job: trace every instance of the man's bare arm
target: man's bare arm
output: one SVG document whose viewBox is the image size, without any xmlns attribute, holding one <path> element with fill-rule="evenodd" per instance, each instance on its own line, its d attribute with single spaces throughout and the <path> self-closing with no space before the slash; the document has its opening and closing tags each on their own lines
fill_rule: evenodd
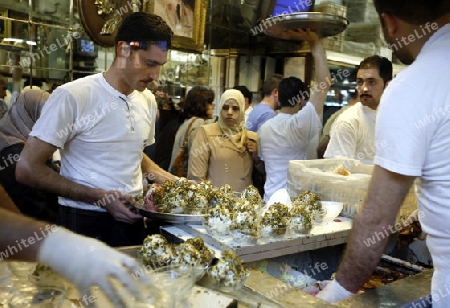
<svg viewBox="0 0 450 308">
<path fill-rule="evenodd" d="M 144 175 L 147 179 L 157 183 L 162 183 L 166 180 L 176 180 L 177 178 L 176 176 L 166 171 L 160 167 L 154 162 L 144 153 L 143 152 L 143 156 L 141 166 L 142 171 Z"/>
<path fill-rule="evenodd" d="M 0 250 L 5 250 L 9 247 L 14 247 L 23 240 L 28 241 L 29 237 L 35 239 L 36 237 L 35 233 L 37 232 L 41 238 L 51 232 L 51 227 L 43 222 L 37 221 L 17 213 L 18 211 L 16 207 L 16 211 L 10 211 L 3 206 L 6 204 L 11 204 L 15 207 L 12 201 L 4 189 L 0 185 L 0 199 L 2 203 L 2 208 L 0 208 L 0 234 L 2 235 L 0 238 Z M 27 249 L 18 249 L 15 254 L 10 256 L 10 259 L 26 261 L 36 261 L 38 251 L 41 243 L 39 241 L 26 247 L 22 244 Z"/>
<path fill-rule="evenodd" d="M 323 105 L 326 99 L 328 91 L 331 85 L 331 77 L 325 52 L 317 34 L 309 29 L 297 28 L 299 29 L 288 29 L 283 33 L 282 38 L 290 40 L 295 40 L 308 41 L 314 59 L 315 73 L 315 85 L 310 90 L 310 94 L 311 96 L 309 100 L 314 106 L 318 114 L 321 115 L 323 111 Z"/>
<path fill-rule="evenodd" d="M 310 48 L 314 59 L 315 75 L 315 83 L 313 87 L 311 87 L 310 92 L 311 97 L 310 101 L 314 106 L 318 115 L 322 115 L 324 103 L 327 97 L 328 90 L 330 89 L 331 83 L 331 77 L 329 69 L 325 52 L 317 36 L 313 40 L 309 41 Z"/>
<path fill-rule="evenodd" d="M 41 140 L 31 136 L 26 143 L 16 167 L 16 177 L 18 181 L 27 185 L 48 191 L 73 200 L 77 200 L 93 204 L 104 196 L 106 192 L 101 190 L 88 187 L 74 182 L 64 177 L 50 169 L 45 163 L 48 158 L 55 152 L 56 147 Z"/>
<path fill-rule="evenodd" d="M 10 198 L 9 196 L 2 186 L 0 186 L 0 208 L 2 208 L 10 211 L 16 213 L 21 213 L 20 211 Z"/>
<path fill-rule="evenodd" d="M 403 201 L 406 194 L 414 181 L 415 177 L 410 177 L 391 172 L 378 166 L 375 166 L 369 188 L 368 197 L 363 209 L 353 221 L 353 227 L 344 258 L 336 275 L 336 280 L 347 290 L 354 293 L 358 291 L 370 275 L 377 264 L 383 252 L 388 240 L 388 235 L 394 228 L 395 219 L 400 206 Z M 369 242 L 368 239 L 375 240 L 375 243 Z"/>
<path fill-rule="evenodd" d="M 132 223 L 142 218 L 140 215 L 134 213 L 123 204 L 132 201 L 131 196 L 117 190 L 105 190 L 93 188 L 73 182 L 47 167 L 45 162 L 53 153 L 56 149 L 56 147 L 41 140 L 30 136 L 21 154 L 21 157 L 16 167 L 16 177 L 18 181 L 30 186 L 45 190 L 72 200 L 82 201 L 91 204 L 103 207 L 117 220 L 128 223 Z"/>
</svg>

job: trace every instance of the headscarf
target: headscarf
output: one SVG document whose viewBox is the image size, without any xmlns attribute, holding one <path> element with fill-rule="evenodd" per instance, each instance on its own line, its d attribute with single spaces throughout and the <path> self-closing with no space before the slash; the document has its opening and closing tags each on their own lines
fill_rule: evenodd
<svg viewBox="0 0 450 308">
<path fill-rule="evenodd" d="M 31 89 L 21 94 L 12 105 L 10 109 L 0 121 L 0 152 L 5 148 L 15 144 L 25 143 L 33 127 L 40 115 L 42 109 L 49 96 L 49 93 L 42 90 Z"/>
<path fill-rule="evenodd" d="M 247 135 L 245 127 L 244 129 L 245 117 L 245 99 L 242 93 L 238 90 L 231 89 L 226 91 L 221 95 L 219 106 L 221 111 L 224 104 L 230 99 L 234 99 L 238 103 L 240 110 L 240 116 L 237 120 L 237 123 L 231 127 L 227 125 L 222 117 L 222 112 L 219 112 L 219 117 L 218 124 L 224 134 L 227 135 L 231 142 L 237 147 L 239 151 L 245 151 L 245 144 L 247 140 Z"/>
</svg>

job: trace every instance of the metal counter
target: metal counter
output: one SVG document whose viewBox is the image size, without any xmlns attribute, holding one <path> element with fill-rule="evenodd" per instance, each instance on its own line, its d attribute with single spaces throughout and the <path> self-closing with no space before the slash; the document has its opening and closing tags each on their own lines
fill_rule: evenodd
<svg viewBox="0 0 450 308">
<path fill-rule="evenodd" d="M 430 294 L 432 270 L 427 270 L 423 272 L 394 282 L 378 288 L 370 290 L 335 304 L 329 304 L 322 301 L 317 298 L 287 284 L 265 273 L 253 271 L 247 280 L 243 289 L 239 291 L 223 293 L 236 299 L 238 303 L 238 307 L 337 307 L 362 307 L 366 308 L 375 307 L 401 307 L 404 305 L 420 299 Z M 119 248 L 120 250 L 135 257 L 139 246 Z M 421 307 L 426 307 L 424 299 Z"/>
<path fill-rule="evenodd" d="M 386 285 L 349 298 L 336 304 L 339 307 L 362 307 L 366 308 L 375 307 L 401 307 L 404 305 L 420 299 L 430 294 L 432 273 L 432 270 L 426 270 L 424 272 L 401 279 Z M 427 307 L 427 303 L 425 299 L 418 301 L 422 304 L 414 307 Z"/>
</svg>

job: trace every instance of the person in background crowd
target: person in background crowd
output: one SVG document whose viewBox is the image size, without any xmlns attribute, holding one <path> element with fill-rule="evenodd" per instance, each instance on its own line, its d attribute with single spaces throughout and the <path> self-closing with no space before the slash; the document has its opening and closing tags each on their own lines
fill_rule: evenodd
<svg viewBox="0 0 450 308">
<path fill-rule="evenodd" d="M 1 158 L 0 169 L 0 182 L 15 204 L 24 215 L 55 223 L 58 209 L 58 199 L 56 195 L 39 189 L 22 184 L 17 182 L 15 174 L 16 164 L 31 131 L 35 123 L 40 116 L 43 107 L 49 95 L 47 92 L 40 90 L 30 90 L 21 94 L 16 101 L 12 105 L 10 110 L 0 122 L 0 154 Z M 60 170 L 52 164 L 52 156 L 47 159 L 47 166 L 57 172 Z"/>
<path fill-rule="evenodd" d="M 253 107 L 251 105 L 252 101 L 252 97 L 253 95 L 246 86 L 236 86 L 232 88 L 238 90 L 244 95 L 245 101 L 245 123 L 247 123 L 248 117 L 251 112 L 253 109 Z"/>
<path fill-rule="evenodd" d="M 275 111 L 278 106 L 278 83 L 282 80 L 283 76 L 279 74 L 273 74 L 268 77 L 265 81 L 263 85 L 262 94 L 263 98 L 261 102 L 254 107 L 250 113 L 246 122 L 246 128 L 251 131 L 257 132 L 263 123 L 272 118 L 275 117 L 276 113 Z"/>
<path fill-rule="evenodd" d="M 267 177 L 264 189 L 265 193 L 264 198 L 266 202 L 278 189 L 287 188 L 287 171 L 290 160 L 304 160 L 307 156 L 307 148 L 311 140 L 320 133 L 322 125 L 319 117 L 322 113 L 329 86 L 312 93 L 308 104 L 304 93 L 308 93 L 306 84 L 297 77 L 289 77 L 282 80 L 278 86 L 278 97 L 281 108 L 279 113 L 273 118 L 264 123 L 258 131 L 259 157 L 264 161 Z M 316 75 L 316 84 L 330 84 L 331 77 L 327 64 L 326 56 L 317 34 L 309 30 L 305 31 L 298 29 L 299 39 L 308 41 L 313 56 Z"/>
<path fill-rule="evenodd" d="M 323 158 L 323 156 L 328 145 L 330 138 L 330 131 L 333 124 L 340 114 L 342 113 L 350 107 L 354 105 L 358 102 L 359 102 L 359 96 L 357 91 L 349 91 L 349 97 L 348 104 L 332 114 L 328 119 L 325 124 L 323 128 L 322 137 L 320 141 L 319 145 L 317 148 L 317 155 L 319 159 Z"/>
<path fill-rule="evenodd" d="M 181 105 L 182 112 L 180 119 L 182 123 L 177 132 L 174 140 L 169 170 L 174 166 L 175 160 L 185 141 L 187 142 L 187 149 L 189 154 L 198 127 L 205 125 L 207 120 L 212 119 L 213 115 L 213 110 L 214 92 L 207 88 L 200 86 L 195 86 L 188 92 L 184 101 Z M 188 168 L 188 160 L 184 161 L 185 166 L 183 166 L 184 172 L 183 176 L 187 176 Z"/>
<path fill-rule="evenodd" d="M 8 110 L 8 106 L 4 99 L 7 95 L 8 85 L 8 80 L 2 75 L 0 75 L 0 119 L 2 119 L 5 114 L 6 114 Z"/>
<path fill-rule="evenodd" d="M 375 142 L 375 132 L 376 112 L 382 95 L 387 86 L 392 79 L 392 63 L 386 58 L 375 55 L 365 58 L 360 64 L 357 72 L 356 87 L 359 95 L 360 101 L 342 113 L 332 125 L 330 136 L 330 141 L 324 154 L 324 158 L 345 157 L 359 160 L 367 164 L 372 164 L 375 156 L 376 145 Z"/>
<path fill-rule="evenodd" d="M 248 131 L 244 126 L 244 110 L 245 102 L 244 97 L 240 91 L 232 89 L 224 91 L 220 99 L 220 110 L 218 122 L 199 127 L 191 147 L 188 168 L 188 179 L 199 181 L 210 180 L 214 186 L 218 187 L 228 184 L 237 192 L 244 190 L 248 185 L 252 184 L 251 174 L 252 172 L 254 159 L 257 159 L 257 137 L 256 133 Z"/>
<path fill-rule="evenodd" d="M 432 257 L 434 269 L 431 287 L 432 308 L 450 308 L 450 297 L 447 290 L 450 285 L 450 213 L 449 209 L 450 189 L 450 157 L 448 153 L 450 142 L 450 113 L 441 111 L 447 110 L 450 105 L 450 90 L 447 83 L 450 78 L 450 63 L 448 59 L 450 47 L 450 2 L 446 0 L 429 1 L 415 0 L 374 0 L 374 5 L 380 17 L 386 41 L 395 54 L 403 63 L 411 65 L 398 74 L 385 91 L 378 111 L 376 129 L 376 142 L 384 141 L 387 146 L 377 148 L 374 164 L 374 168 L 367 198 L 361 212 L 354 219 L 351 235 L 347 244 L 347 250 L 333 281 L 328 284 L 317 296 L 327 302 L 336 302 L 350 296 L 358 291 L 377 265 L 388 240 L 387 236 L 375 242 L 369 248 L 364 244 L 367 239 L 392 227 L 400 206 L 416 177 L 420 177 L 418 204 L 418 217 L 423 230 L 427 235 L 426 242 Z M 412 40 L 411 35 L 420 34 Z"/>
<path fill-rule="evenodd" d="M 25 92 L 32 89 L 39 90 L 43 87 L 43 85 L 42 81 L 38 79 L 34 79 L 30 82 L 29 78 L 28 80 L 27 78 L 24 83 L 24 87 L 20 93 Z"/>
<path fill-rule="evenodd" d="M 151 282 L 148 276 L 136 280 L 132 274 L 140 273 L 142 269 L 136 260 L 107 246 L 100 241 L 75 234 L 63 228 L 23 216 L 15 209 L 12 201 L 0 185 L 0 245 L 0 250 L 4 258 L 3 252 L 11 251 L 12 247 L 17 251 L 2 260 L 38 262 L 43 262 L 57 272 L 77 286 L 80 292 L 85 293 L 89 292 L 89 287 L 96 286 L 100 288 L 115 307 L 123 307 L 124 297 L 125 292 L 118 292 L 109 281 L 111 277 L 121 282 L 126 289 L 138 298 L 142 297 L 144 288 L 148 288 Z M 26 245 L 24 239 L 33 239 L 33 244 Z"/>
<path fill-rule="evenodd" d="M 179 120 L 181 113 L 180 109 L 176 106 L 169 95 L 161 91 L 157 91 L 156 98 L 158 105 L 159 115 L 156 126 L 156 140 L 154 145 L 155 149 L 154 157 L 153 161 L 166 171 L 169 170 L 175 136 L 181 124 Z"/>
<path fill-rule="evenodd" d="M 159 78 L 160 67 L 167 61 L 168 50 L 171 46 L 172 32 L 165 22 L 158 16 L 145 12 L 134 12 L 123 19 L 115 39 L 115 58 L 110 68 L 105 72 L 84 77 L 58 87 L 50 96 L 26 143 L 16 168 L 16 177 L 19 182 L 58 194 L 61 206 L 58 213 L 57 223 L 77 233 L 102 240 L 112 246 L 141 245 L 145 234 L 143 219 L 134 207 L 134 197 L 143 193 L 143 175 L 158 183 L 177 178 L 163 170 L 143 153 L 144 147 L 154 142 L 154 127 L 157 107 L 154 96 L 147 88 L 148 83 Z M 61 153 L 61 170 L 59 174 L 48 169 L 45 162 L 58 147 Z"/>
</svg>

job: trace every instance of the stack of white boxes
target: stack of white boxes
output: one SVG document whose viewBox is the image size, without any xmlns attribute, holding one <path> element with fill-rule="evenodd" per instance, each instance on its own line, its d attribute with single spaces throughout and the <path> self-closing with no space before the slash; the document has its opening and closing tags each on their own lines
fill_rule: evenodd
<svg viewBox="0 0 450 308">
<path fill-rule="evenodd" d="M 347 18 L 351 22 L 344 34 L 343 49 L 343 53 L 363 57 L 367 57 L 375 54 L 388 57 L 390 59 L 392 58 L 392 54 L 388 48 L 384 40 L 380 21 L 372 0 L 343 0 L 347 8 Z"/>
<path fill-rule="evenodd" d="M 316 3 L 314 10 L 316 12 L 320 12 L 325 14 L 329 14 L 339 16 L 346 18 L 347 14 L 347 8 L 340 4 L 336 3 L 332 1 L 322 1 L 318 4 Z M 335 36 L 327 37 L 322 39 L 322 44 L 324 49 L 339 52 L 343 52 L 343 44 L 342 46 L 344 34 L 343 32 Z"/>
</svg>

